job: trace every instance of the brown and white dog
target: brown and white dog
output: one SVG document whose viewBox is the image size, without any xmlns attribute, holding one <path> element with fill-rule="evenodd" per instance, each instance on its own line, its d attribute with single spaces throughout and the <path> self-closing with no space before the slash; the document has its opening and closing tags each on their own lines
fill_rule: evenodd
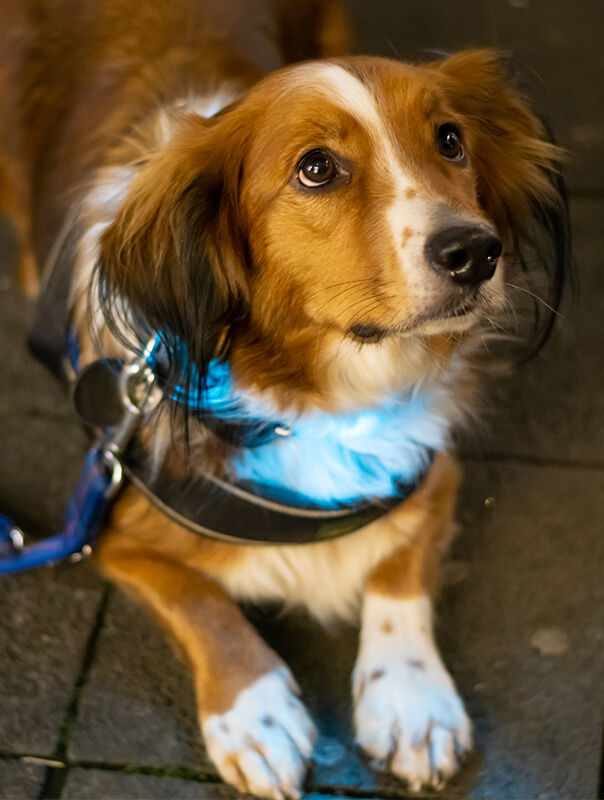
<svg viewBox="0 0 604 800">
<path fill-rule="evenodd" d="M 302 545 L 247 545 L 204 540 L 169 520 L 131 487 L 121 494 L 96 553 L 103 572 L 146 602 L 184 650 L 192 669 L 206 747 L 225 780 L 260 796 L 299 797 L 315 731 L 288 668 L 239 612 L 235 599 L 303 604 L 321 619 L 360 614 L 362 629 L 353 682 L 355 734 L 364 751 L 415 788 L 449 778 L 472 745 L 471 724 L 432 638 L 432 608 L 440 561 L 448 544 L 459 476 L 448 449 L 452 429 L 470 414 L 477 394 L 477 363 L 483 339 L 499 318 L 524 246 L 543 234 L 554 247 L 553 303 L 560 297 L 565 210 L 557 179 L 558 152 L 493 52 L 473 51 L 418 66 L 370 57 L 345 57 L 347 23 L 337 0 L 171 0 L 25 0 L 11 0 L 0 7 L 3 36 L 0 73 L 0 203 L 21 237 L 21 283 L 34 293 L 39 269 L 72 251 L 71 320 L 78 333 L 82 365 L 102 354 L 121 354 L 147 330 L 170 330 L 185 347 L 201 381 L 216 358 L 228 364 L 236 391 L 266 416 L 308 426 L 393 404 L 410 417 L 392 448 L 389 434 L 368 443 L 377 471 L 415 442 L 438 452 L 427 475 L 407 500 L 372 524 L 339 539 Z M 305 491 L 309 471 L 336 501 L 354 493 L 349 465 L 325 457 L 319 443 L 310 470 L 290 454 L 278 468 L 291 491 Z M 187 421 L 190 466 L 227 476 L 240 456 L 192 417 Z M 172 413 L 149 426 L 160 461 L 184 436 L 182 415 Z"/>
</svg>

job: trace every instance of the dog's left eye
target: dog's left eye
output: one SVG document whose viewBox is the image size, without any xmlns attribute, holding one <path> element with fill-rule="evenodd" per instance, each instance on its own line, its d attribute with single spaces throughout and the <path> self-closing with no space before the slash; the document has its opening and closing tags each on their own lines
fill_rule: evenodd
<svg viewBox="0 0 604 800">
<path fill-rule="evenodd" d="M 333 157 L 327 152 L 323 150 L 317 149 L 309 152 L 302 157 L 297 166 L 299 182 L 308 188 L 314 188 L 325 185 L 334 179 L 337 174 L 337 169 Z"/>
<path fill-rule="evenodd" d="M 465 153 L 459 128 L 453 123 L 447 123 L 438 127 L 437 136 L 437 140 L 439 151 L 442 156 L 452 161 L 461 161 L 464 157 Z"/>
</svg>

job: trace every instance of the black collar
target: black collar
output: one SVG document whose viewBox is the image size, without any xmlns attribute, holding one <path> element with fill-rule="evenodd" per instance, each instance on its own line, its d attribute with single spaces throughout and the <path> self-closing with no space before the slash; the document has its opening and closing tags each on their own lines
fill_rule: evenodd
<svg viewBox="0 0 604 800">
<path fill-rule="evenodd" d="M 198 535 L 235 543 L 258 544 L 302 544 L 332 539 L 357 530 L 386 514 L 416 490 L 427 474 L 434 456 L 433 451 L 426 450 L 425 469 L 409 484 L 398 484 L 396 495 L 329 510 L 316 506 L 309 506 L 308 502 L 293 493 L 286 503 L 273 500 L 260 487 L 228 482 L 194 468 L 187 468 L 184 475 L 178 475 L 164 465 L 158 469 L 152 464 L 149 452 L 135 438 L 120 457 L 124 471 L 135 487 L 168 517 Z M 113 428 L 120 424 L 124 411 L 118 384 L 122 366 L 118 360 L 102 359 L 83 368 L 79 373 L 73 389 L 74 403 L 84 422 L 98 428 Z M 241 422 L 228 422 L 204 418 L 200 421 L 227 444 L 243 447 L 255 447 L 277 438 L 274 422 L 257 420 Z"/>
<path fill-rule="evenodd" d="M 164 468 L 154 475 L 144 450 L 131 446 L 122 461 L 126 474 L 136 488 L 168 517 L 198 535 L 239 544 L 303 544 L 333 539 L 360 529 L 386 514 L 412 494 L 422 482 L 430 468 L 434 456 L 431 452 L 426 467 L 411 485 L 399 485 L 396 496 L 330 510 L 280 503 L 263 496 L 253 487 L 227 482 L 197 471 L 192 471 L 184 477 L 177 477 Z"/>
</svg>

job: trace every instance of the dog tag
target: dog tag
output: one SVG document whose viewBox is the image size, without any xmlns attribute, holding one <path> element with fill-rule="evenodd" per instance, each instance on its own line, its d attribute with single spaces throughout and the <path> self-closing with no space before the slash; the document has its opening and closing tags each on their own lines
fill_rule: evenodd
<svg viewBox="0 0 604 800">
<path fill-rule="evenodd" d="M 120 423 L 124 415 L 124 409 L 119 386 L 119 377 L 122 367 L 119 359 L 100 359 L 84 367 L 78 374 L 73 392 L 73 400 L 77 412 L 84 422 L 95 427 L 112 427 Z"/>
</svg>

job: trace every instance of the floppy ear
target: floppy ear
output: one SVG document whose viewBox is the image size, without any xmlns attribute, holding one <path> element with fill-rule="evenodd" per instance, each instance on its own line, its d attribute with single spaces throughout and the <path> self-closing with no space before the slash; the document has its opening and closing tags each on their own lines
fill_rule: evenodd
<svg viewBox="0 0 604 800">
<path fill-rule="evenodd" d="M 471 155 L 477 175 L 477 190 L 481 204 L 515 254 L 517 261 L 525 271 L 529 262 L 539 261 L 547 274 L 550 294 L 547 303 L 554 311 L 559 307 L 565 277 L 570 267 L 570 241 L 566 192 L 560 166 L 564 153 L 551 142 L 547 129 L 531 108 L 527 100 L 514 84 L 509 59 L 494 50 L 464 51 L 447 59 L 437 67 L 445 79 L 447 92 L 453 106 L 463 117 L 470 141 Z M 554 317 L 543 313 L 544 306 L 536 307 L 536 338 L 532 352 L 536 352 L 550 333 Z"/>
<path fill-rule="evenodd" d="M 115 333 L 140 345 L 142 337 L 161 331 L 173 372 L 190 381 L 190 363 L 195 365 L 197 378 L 203 381 L 211 360 L 227 353 L 230 329 L 246 312 L 245 242 L 237 220 L 237 185 L 240 161 L 237 150 L 229 152 L 228 141 L 220 133 L 221 121 L 211 124 L 193 116 L 183 131 L 161 150 L 151 155 L 134 180 L 113 222 L 102 236 L 99 266 L 99 288 L 102 308 L 108 323 Z"/>
</svg>

